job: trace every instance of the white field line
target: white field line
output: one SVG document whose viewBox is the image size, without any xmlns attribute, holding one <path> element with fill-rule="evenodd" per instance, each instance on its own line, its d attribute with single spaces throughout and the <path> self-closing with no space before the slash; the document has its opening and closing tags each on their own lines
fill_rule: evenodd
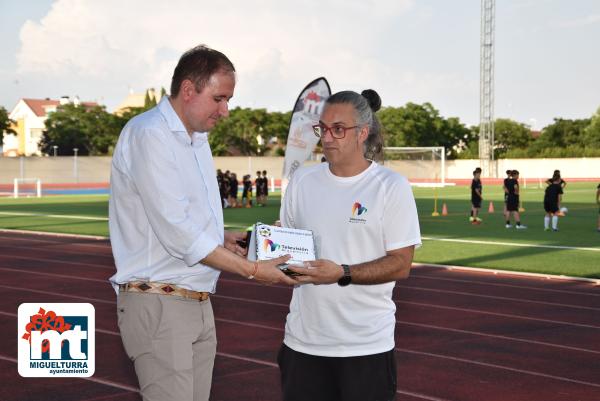
<svg viewBox="0 0 600 401">
<path fill-rule="evenodd" d="M 553 249 L 570 250 L 576 250 L 587 251 L 600 252 L 600 248 L 582 247 L 561 246 L 557 245 L 548 245 L 530 244 L 510 242 L 485 241 L 479 240 L 474 240 L 460 239 L 450 238 L 428 237 L 422 237 L 422 240 L 426 240 L 448 242 L 466 243 L 473 244 L 495 245 L 502 246 L 526 247 L 537 248 Z"/>
<path fill-rule="evenodd" d="M 108 221 L 108 218 L 100 217 L 89 216 L 79 215 L 71 215 L 49 214 L 40 213 L 18 212 L 0 212 L 0 215 L 12 216 L 29 217 L 44 217 L 55 218 L 68 219 L 83 220 L 104 221 Z"/>
</svg>

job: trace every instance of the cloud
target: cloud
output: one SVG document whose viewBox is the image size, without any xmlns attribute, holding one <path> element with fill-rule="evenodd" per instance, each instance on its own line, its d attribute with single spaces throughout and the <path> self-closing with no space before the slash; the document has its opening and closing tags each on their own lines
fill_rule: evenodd
<svg viewBox="0 0 600 401">
<path fill-rule="evenodd" d="M 580 18 L 563 21 L 557 23 L 556 25 L 561 28 L 567 28 L 580 27 L 600 23 L 600 14 L 596 14 L 594 15 L 590 15 Z"/>
<path fill-rule="evenodd" d="M 77 0 L 57 0 L 46 16 L 38 21 L 26 21 L 20 32 L 21 46 L 17 55 L 18 73 L 52 81 L 62 95 L 76 89 L 81 98 L 104 99 L 110 111 L 126 96 L 129 86 L 140 92 L 149 87 L 169 87 L 172 72 L 182 51 L 201 43 L 223 51 L 232 59 L 238 72 L 238 83 L 232 106 L 263 107 L 272 110 L 289 110 L 300 90 L 313 79 L 320 76 L 327 77 L 334 91 L 345 89 L 361 90 L 369 87 L 380 91 L 385 103 L 398 106 L 410 100 L 430 101 L 438 93 L 470 94 L 472 83 L 454 74 L 429 72 L 403 66 L 407 46 L 414 39 L 397 33 L 399 24 L 426 24 L 432 13 L 431 8 L 418 8 L 413 0 L 307 0 L 297 3 L 263 0 L 254 1 L 236 0 L 221 3 L 175 0 L 168 3 L 156 0 L 108 0 L 100 2 Z"/>
</svg>

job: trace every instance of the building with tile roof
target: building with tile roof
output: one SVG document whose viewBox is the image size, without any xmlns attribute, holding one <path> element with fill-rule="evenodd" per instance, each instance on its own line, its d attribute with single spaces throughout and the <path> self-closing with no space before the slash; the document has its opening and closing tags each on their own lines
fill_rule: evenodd
<svg viewBox="0 0 600 401">
<path fill-rule="evenodd" d="M 45 121 L 48 115 L 57 110 L 59 105 L 71 103 L 88 107 L 94 107 L 99 105 L 94 102 L 81 102 L 77 96 L 72 99 L 64 95 L 60 100 L 23 98 L 19 100 L 17 104 L 9 114 L 9 118 L 16 123 L 13 128 L 17 134 L 5 134 L 3 139 L 2 154 L 5 156 L 26 156 L 41 155 L 39 143 L 45 128 Z"/>
</svg>

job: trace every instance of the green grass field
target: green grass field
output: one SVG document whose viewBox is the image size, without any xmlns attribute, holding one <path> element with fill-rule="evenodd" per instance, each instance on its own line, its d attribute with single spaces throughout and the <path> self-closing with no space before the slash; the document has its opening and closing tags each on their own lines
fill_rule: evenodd
<svg viewBox="0 0 600 401">
<path fill-rule="evenodd" d="M 543 189 L 535 187 L 522 188 L 522 200 L 525 211 L 522 215 L 522 223 L 528 226 L 528 230 L 505 229 L 502 215 L 503 197 L 501 187 L 484 186 L 483 224 L 476 226 L 469 224 L 468 219 L 470 207 L 468 187 L 447 187 L 442 189 L 414 188 L 420 216 L 421 231 L 424 238 L 423 246 L 416 251 L 415 261 L 419 262 L 511 270 L 585 277 L 600 278 L 600 233 L 596 232 L 596 222 L 599 207 L 595 204 L 596 183 L 569 183 L 563 197 L 563 205 L 569 207 L 569 213 L 559 221 L 559 232 L 543 232 Z M 0 228 L 107 236 L 107 195 L 87 196 L 74 195 L 39 198 L 0 199 Z M 226 209 L 224 213 L 227 229 L 243 229 L 257 221 L 272 222 L 278 218 L 279 208 L 279 195 L 271 196 L 269 204 L 266 208 L 238 209 Z M 445 202 L 449 212 L 448 216 L 431 217 L 436 190 L 438 198 L 438 210 Z M 496 212 L 492 215 L 487 212 L 490 200 L 494 203 Z"/>
</svg>

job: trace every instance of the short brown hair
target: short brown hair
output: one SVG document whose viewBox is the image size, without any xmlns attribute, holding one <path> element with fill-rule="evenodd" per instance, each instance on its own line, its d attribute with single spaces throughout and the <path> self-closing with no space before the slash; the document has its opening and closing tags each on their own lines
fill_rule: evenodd
<svg viewBox="0 0 600 401">
<path fill-rule="evenodd" d="M 232 62 L 222 53 L 203 45 L 199 45 L 185 52 L 181 57 L 174 71 L 171 83 L 171 96 L 175 98 L 178 95 L 182 82 L 187 79 L 194 83 L 196 91 L 199 92 L 203 89 L 212 75 L 219 71 L 235 73 L 235 68 Z"/>
</svg>

